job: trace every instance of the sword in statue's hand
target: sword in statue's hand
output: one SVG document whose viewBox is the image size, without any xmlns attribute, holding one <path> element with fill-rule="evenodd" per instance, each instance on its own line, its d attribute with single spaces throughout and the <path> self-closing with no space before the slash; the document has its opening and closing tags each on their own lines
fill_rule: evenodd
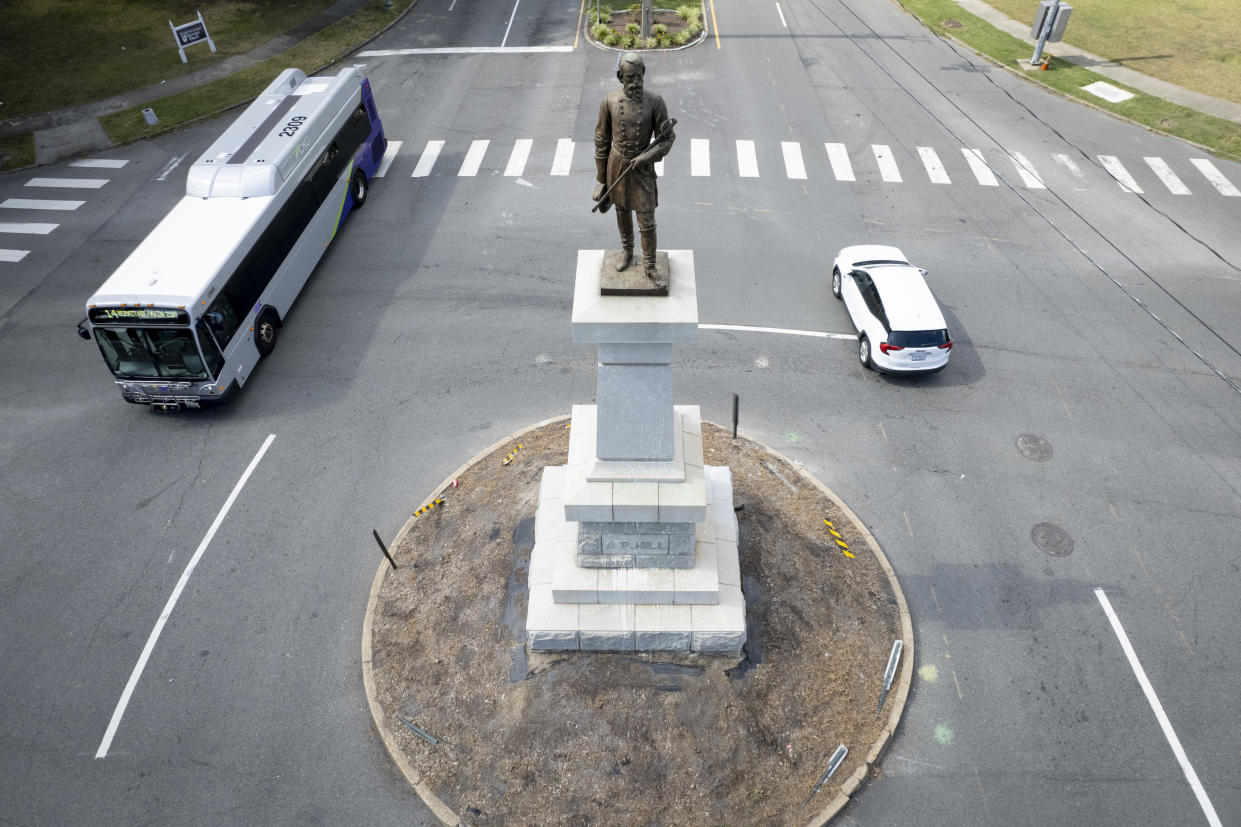
<svg viewBox="0 0 1241 827">
<path fill-rule="evenodd" d="M 596 203 L 592 208 L 592 213 L 599 211 L 606 213 L 612 204 L 608 198 L 610 193 L 630 171 L 637 167 L 640 155 L 629 162 L 609 187 L 596 199 Z M 655 137 L 654 145 L 660 143 L 670 134 L 677 121 L 670 118 L 664 122 Z"/>
</svg>

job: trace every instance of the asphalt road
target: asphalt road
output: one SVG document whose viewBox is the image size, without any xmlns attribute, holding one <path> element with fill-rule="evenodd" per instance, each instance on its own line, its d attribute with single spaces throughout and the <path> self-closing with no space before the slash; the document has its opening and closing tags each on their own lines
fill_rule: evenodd
<svg viewBox="0 0 1241 827">
<path fill-rule="evenodd" d="M 695 250 L 702 330 L 699 343 L 678 349 L 677 398 L 724 424 L 739 393 L 742 431 L 802 463 L 850 504 L 885 547 L 916 620 L 918 677 L 881 776 L 863 789 L 842 824 L 1208 823 L 1241 821 L 1236 649 L 1241 473 L 1241 338 L 1238 334 L 1241 198 L 1223 194 L 1194 162 L 1207 154 L 1045 94 L 929 35 L 893 4 L 744 0 L 716 9 L 720 36 L 689 50 L 650 56 L 647 78 L 680 123 L 661 183 L 660 246 Z M 186 167 L 226 125 L 225 121 L 100 154 L 123 167 L 52 167 L 0 176 L 0 247 L 28 251 L 0 264 L 0 694 L 0 823 L 435 823 L 393 768 L 372 729 L 361 685 L 359 645 L 366 594 L 380 558 L 369 531 L 388 537 L 452 469 L 505 434 L 594 399 L 595 353 L 570 341 L 569 310 L 576 250 L 614 244 L 612 219 L 589 214 L 594 119 L 616 58 L 579 41 L 571 51 L 513 52 L 512 47 L 572 47 L 579 9 L 566 2 L 423 2 L 368 51 L 502 46 L 510 51 L 364 56 L 389 138 L 402 144 L 363 208 L 343 228 L 290 315 L 277 347 L 230 408 L 165 417 L 122 403 L 94 347 L 73 335 L 86 298 L 182 194 Z M 928 271 L 957 343 L 948 370 L 924 380 L 881 378 L 858 365 L 847 317 L 827 286 L 831 259 L 841 245 L 892 242 Z M 96 757 L 156 621 L 200 548 L 201 553 L 100 758 Z M 270 434 L 274 436 L 205 548 L 202 542 Z M 82 200 L 76 210 L 35 210 L 8 199 Z M 1123 190 L 1100 157 L 1116 158 L 1142 191 Z M 30 183 L 54 178 L 107 179 L 95 189 Z M 474 141 L 489 141 L 475 174 L 460 174 Z M 1189 192 L 1179 195 L 1147 158 L 1165 161 Z M 796 768 L 812 787 L 823 768 L 810 759 Z M 978 150 L 995 182 L 971 167 L 965 150 Z M 1212 162 L 1236 186 L 1241 165 Z M 1132 643 L 1128 658 L 1104 603 Z M 512 151 L 532 141 L 519 172 Z M 445 142 L 432 165 L 427 142 Z"/>
</svg>

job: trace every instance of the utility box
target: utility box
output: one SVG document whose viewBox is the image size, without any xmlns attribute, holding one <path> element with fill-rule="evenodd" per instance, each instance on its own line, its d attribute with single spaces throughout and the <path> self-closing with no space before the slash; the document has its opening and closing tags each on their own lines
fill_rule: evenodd
<svg viewBox="0 0 1241 827">
<path fill-rule="evenodd" d="M 1062 2 L 1057 4 L 1052 0 L 1041 0 L 1039 7 L 1031 32 L 1031 37 L 1036 40 L 1040 39 L 1048 18 L 1055 10 L 1050 32 L 1046 42 L 1061 42 L 1072 10 L 1072 5 Z"/>
</svg>

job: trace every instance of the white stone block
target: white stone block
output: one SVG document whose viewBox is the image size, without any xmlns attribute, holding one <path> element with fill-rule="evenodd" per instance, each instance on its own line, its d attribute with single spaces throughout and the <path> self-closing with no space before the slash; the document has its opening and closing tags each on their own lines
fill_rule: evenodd
<svg viewBox="0 0 1241 827">
<path fill-rule="evenodd" d="M 707 501 L 706 486 L 702 468 L 687 464 L 685 468 L 686 478 L 682 483 L 659 483 L 659 522 L 702 522 L 707 516 Z"/>
<path fill-rule="evenodd" d="M 597 425 L 597 405 L 573 405 L 571 411 L 570 439 L 567 463 L 570 467 L 594 462 L 595 456 Z"/>
<path fill-rule="evenodd" d="M 700 405 L 677 405 L 673 408 L 681 417 L 681 429 L 687 433 L 702 436 Z"/>
<path fill-rule="evenodd" d="M 576 563 L 576 552 L 567 560 L 560 556 L 553 565 L 551 577 L 551 588 L 554 601 L 561 604 L 575 603 L 580 604 L 593 604 L 598 602 L 598 580 L 600 569 L 579 567 Z"/>
<path fill-rule="evenodd" d="M 744 598 L 739 587 L 721 586 L 719 603 L 715 605 L 695 605 L 691 607 L 692 617 L 692 646 L 694 651 L 706 652 L 739 653 L 746 639 Z"/>
<path fill-rule="evenodd" d="M 675 590 L 675 583 L 672 575 L 673 569 L 611 568 L 613 569 L 595 569 L 598 573 L 598 603 L 673 604 Z"/>
<path fill-rule="evenodd" d="M 737 541 L 719 540 L 715 543 L 718 574 L 718 579 L 721 586 L 727 585 L 741 587 L 741 581 L 738 546 Z"/>
<path fill-rule="evenodd" d="M 559 605 L 553 601 L 550 586 L 531 584 L 526 621 L 527 639 L 534 647 L 536 641 L 567 641 L 571 637 L 574 642 L 573 646 L 558 646 L 554 648 L 577 648 L 577 635 L 579 627 L 579 607 L 575 605 Z M 546 644 L 535 648 L 549 648 Z"/>
<path fill-rule="evenodd" d="M 579 636 L 582 650 L 607 651 L 632 651 L 634 647 L 634 623 L 635 607 L 631 605 L 610 605 L 597 604 L 579 606 Z"/>
<path fill-rule="evenodd" d="M 635 609 L 635 647 L 637 651 L 689 651 L 692 640 L 691 630 L 692 622 L 691 607 L 670 605 L 637 605 Z"/>
<path fill-rule="evenodd" d="M 571 319 L 573 341 L 580 343 L 668 343 L 697 341 L 698 335 L 698 314 L 693 256 L 692 250 L 669 250 L 669 294 L 665 296 L 600 296 L 600 271 L 604 250 L 579 250 Z"/>
<path fill-rule="evenodd" d="M 660 519 L 659 498 L 662 484 L 645 482 L 616 482 L 612 484 L 612 498 L 613 520 L 617 522 L 656 522 Z"/>
<path fill-rule="evenodd" d="M 683 605 L 696 604 L 712 604 L 718 601 L 720 588 L 715 542 L 696 541 L 695 564 L 692 569 L 676 569 L 672 570 L 675 587 L 674 603 Z"/>
<path fill-rule="evenodd" d="M 566 521 L 573 522 L 583 521 L 596 522 L 613 522 L 612 493 L 612 484 L 603 482 L 590 482 L 586 480 L 587 465 L 568 465 L 566 475 L 564 512 Z"/>
</svg>

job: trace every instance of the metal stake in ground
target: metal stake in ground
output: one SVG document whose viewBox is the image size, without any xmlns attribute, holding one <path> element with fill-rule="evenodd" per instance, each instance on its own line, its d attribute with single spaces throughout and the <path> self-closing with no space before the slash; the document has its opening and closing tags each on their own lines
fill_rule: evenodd
<svg viewBox="0 0 1241 827">
<path fill-rule="evenodd" d="M 840 744 L 837 748 L 832 757 L 826 770 L 812 791 L 803 802 L 803 806 L 810 801 L 813 796 L 818 792 L 840 765 L 848 753 L 848 749 L 844 744 Z"/>
<path fill-rule="evenodd" d="M 884 701 L 892 683 L 903 646 L 903 641 L 899 639 L 894 641 L 887 667 L 885 673 L 884 684 L 878 701 L 877 714 L 881 712 Z"/>
</svg>

